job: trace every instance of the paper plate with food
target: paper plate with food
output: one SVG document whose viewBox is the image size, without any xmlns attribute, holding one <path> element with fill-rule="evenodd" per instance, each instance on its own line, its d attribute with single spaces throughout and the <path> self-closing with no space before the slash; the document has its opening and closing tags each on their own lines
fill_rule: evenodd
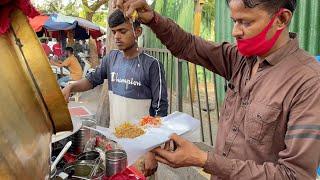
<svg viewBox="0 0 320 180">
<path fill-rule="evenodd" d="M 200 125 L 200 121 L 187 114 L 179 112 L 174 113 L 162 118 L 156 117 L 146 116 L 141 119 L 138 123 L 133 123 L 127 122 L 122 124 L 114 129 L 110 129 L 98 126 L 96 130 L 105 135 L 109 139 L 116 141 L 127 152 L 128 156 L 128 164 L 130 165 L 142 155 L 151 150 L 159 146 L 168 141 L 170 136 L 174 133 L 181 135 L 196 130 Z"/>
</svg>

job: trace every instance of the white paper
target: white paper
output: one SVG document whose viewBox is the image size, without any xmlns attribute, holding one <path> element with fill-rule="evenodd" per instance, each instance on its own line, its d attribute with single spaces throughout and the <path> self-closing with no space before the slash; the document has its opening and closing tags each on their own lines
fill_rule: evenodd
<svg viewBox="0 0 320 180">
<path fill-rule="evenodd" d="M 128 159 L 128 165 L 131 165 L 143 155 L 149 151 L 159 146 L 168 141 L 170 136 L 174 133 L 181 135 L 191 132 L 197 129 L 200 125 L 200 121 L 187 114 L 179 112 L 176 112 L 166 117 L 162 118 L 162 125 L 157 128 L 147 128 L 145 134 L 133 139 L 118 138 L 113 134 L 114 130 L 98 126 L 97 126 L 95 130 L 102 134 L 107 138 L 116 142 L 126 151 Z"/>
</svg>

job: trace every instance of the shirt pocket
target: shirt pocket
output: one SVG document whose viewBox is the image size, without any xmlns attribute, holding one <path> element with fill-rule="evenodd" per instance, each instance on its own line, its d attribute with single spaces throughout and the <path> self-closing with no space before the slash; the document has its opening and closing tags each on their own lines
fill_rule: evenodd
<svg viewBox="0 0 320 180">
<path fill-rule="evenodd" d="M 236 97 L 237 92 L 238 91 L 233 88 L 234 89 L 232 89 L 228 87 L 226 94 L 226 96 L 223 106 L 223 110 L 222 108 L 221 113 L 224 117 L 224 119 L 228 119 L 230 116 L 232 111 L 232 107 L 234 102 L 234 98 Z"/>
<path fill-rule="evenodd" d="M 253 143 L 264 144 L 273 141 L 273 137 L 275 132 L 276 127 L 278 118 L 280 114 L 281 110 L 276 108 L 259 103 L 255 102 L 253 102 L 249 105 L 248 109 L 244 123 L 244 129 L 245 139 L 250 142 Z"/>
</svg>

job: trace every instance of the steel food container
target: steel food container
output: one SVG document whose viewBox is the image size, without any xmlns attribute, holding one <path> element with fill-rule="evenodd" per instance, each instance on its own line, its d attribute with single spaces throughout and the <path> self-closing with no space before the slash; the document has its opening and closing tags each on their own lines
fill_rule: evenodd
<svg viewBox="0 0 320 180">
<path fill-rule="evenodd" d="M 83 153 L 86 146 L 89 140 L 95 136 L 95 132 L 85 127 L 91 127 L 95 128 L 96 126 L 96 122 L 94 119 L 90 119 L 89 118 L 85 119 L 81 119 L 82 121 L 82 126 L 78 132 L 71 136 L 72 145 L 69 150 L 75 154 L 79 154 Z"/>
<path fill-rule="evenodd" d="M 122 172 L 126 169 L 127 165 L 127 155 L 125 151 L 123 150 L 118 149 L 114 149 L 114 150 L 107 151 L 105 156 L 106 160 L 106 165 L 105 175 L 108 177 L 110 177 L 114 175 Z"/>
</svg>

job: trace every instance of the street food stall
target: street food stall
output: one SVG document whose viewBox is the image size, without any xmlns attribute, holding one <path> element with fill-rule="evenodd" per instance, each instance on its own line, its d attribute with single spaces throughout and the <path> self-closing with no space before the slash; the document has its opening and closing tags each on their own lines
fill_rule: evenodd
<svg viewBox="0 0 320 180">
<path fill-rule="evenodd" d="M 94 167 L 93 164 L 99 164 L 99 168 L 95 168 L 96 173 L 90 172 L 95 177 L 97 173 L 100 177 L 104 176 L 105 169 L 97 161 L 89 162 L 86 159 L 92 155 L 77 156 L 84 152 L 81 150 L 87 142 L 84 140 L 90 139 L 91 145 L 96 146 L 95 139 L 103 136 L 94 136 L 90 131 L 83 129 L 83 122 L 90 122 L 71 117 L 62 94 L 54 76 L 51 72 L 51 68 L 47 58 L 39 42 L 35 33 L 29 24 L 28 16 L 32 17 L 38 14 L 28 0 L 8 0 L 0 2 L 0 19 L 1 23 L 0 32 L 0 56 L 2 61 L 0 81 L 2 85 L 0 92 L 1 107 L 0 114 L 0 130 L 1 134 L 0 141 L 1 145 L 0 152 L 0 177 L 3 179 L 55 179 L 56 172 L 61 171 L 66 171 L 73 175 L 69 175 L 64 179 L 70 179 L 77 175 L 84 176 L 82 170 L 78 171 L 78 168 L 87 167 L 84 171 Z M 69 159 L 64 167 L 59 169 L 61 162 L 50 160 L 62 159 Z M 136 174 L 129 169 L 126 169 L 123 173 Z M 61 155 L 58 146 L 62 144 L 64 147 Z M 53 158 L 57 151 L 59 154 L 56 159 Z M 70 148 L 70 153 L 63 155 Z M 77 165 L 77 160 L 82 161 Z M 68 141 L 65 145 L 62 141 Z M 101 141 L 97 141 L 101 146 Z M 123 168 L 127 168 L 126 163 Z"/>
<path fill-rule="evenodd" d="M 146 178 L 138 171 L 139 167 L 139 159 L 150 150 L 160 146 L 164 143 L 169 140 L 170 135 L 174 133 L 181 135 L 189 134 L 196 130 L 200 126 L 199 121 L 184 113 L 176 112 L 165 117 L 161 118 L 146 116 L 137 121 L 131 123 L 127 122 L 120 125 L 114 129 L 98 126 L 94 118 L 84 116 L 80 113 L 74 112 L 80 115 L 73 119 L 74 128 L 74 132 L 60 132 L 53 136 L 52 141 L 53 145 L 52 162 L 58 161 L 56 168 L 51 166 L 52 172 L 51 177 L 57 179 L 97 179 L 114 180 L 119 179 L 142 180 Z M 69 151 L 63 151 L 67 147 Z M 62 156 L 58 154 L 66 153 Z"/>
<path fill-rule="evenodd" d="M 1 106 L 0 115 L 0 130 L 1 134 L 0 141 L 0 155 L 1 159 L 0 164 L 0 177 L 3 179 L 15 179 L 19 177 L 26 179 L 32 179 L 35 177 L 42 179 L 49 177 L 50 171 L 50 162 L 51 146 L 51 134 L 63 131 L 68 131 L 73 129 L 72 121 L 65 102 L 54 77 L 51 71 L 50 66 L 34 32 L 28 22 L 26 15 L 31 17 L 37 15 L 37 11 L 32 7 L 29 1 L 21 0 L 6 0 L 0 2 L 0 45 L 1 73 L 0 80 L 2 87 L 0 91 Z"/>
<path fill-rule="evenodd" d="M 144 176 L 134 168 L 133 164 L 145 153 L 169 140 L 169 136 L 173 133 L 180 135 L 190 132 L 199 126 L 199 121 L 183 113 L 176 113 L 163 118 L 145 117 L 135 123 L 125 123 L 114 129 L 97 126 L 96 121 L 89 112 L 87 116 L 81 111 L 80 113 L 75 110 L 69 110 L 54 76 L 45 53 L 39 42 L 35 32 L 30 25 L 27 16 L 32 17 L 39 15 L 28 0 L 7 0 L 0 2 L 0 19 L 1 23 L 0 30 L 0 56 L 2 61 L 0 81 L 2 85 L 0 92 L 0 102 L 1 106 L 0 113 L 0 178 L 5 179 L 120 179 L 144 180 Z"/>
</svg>

